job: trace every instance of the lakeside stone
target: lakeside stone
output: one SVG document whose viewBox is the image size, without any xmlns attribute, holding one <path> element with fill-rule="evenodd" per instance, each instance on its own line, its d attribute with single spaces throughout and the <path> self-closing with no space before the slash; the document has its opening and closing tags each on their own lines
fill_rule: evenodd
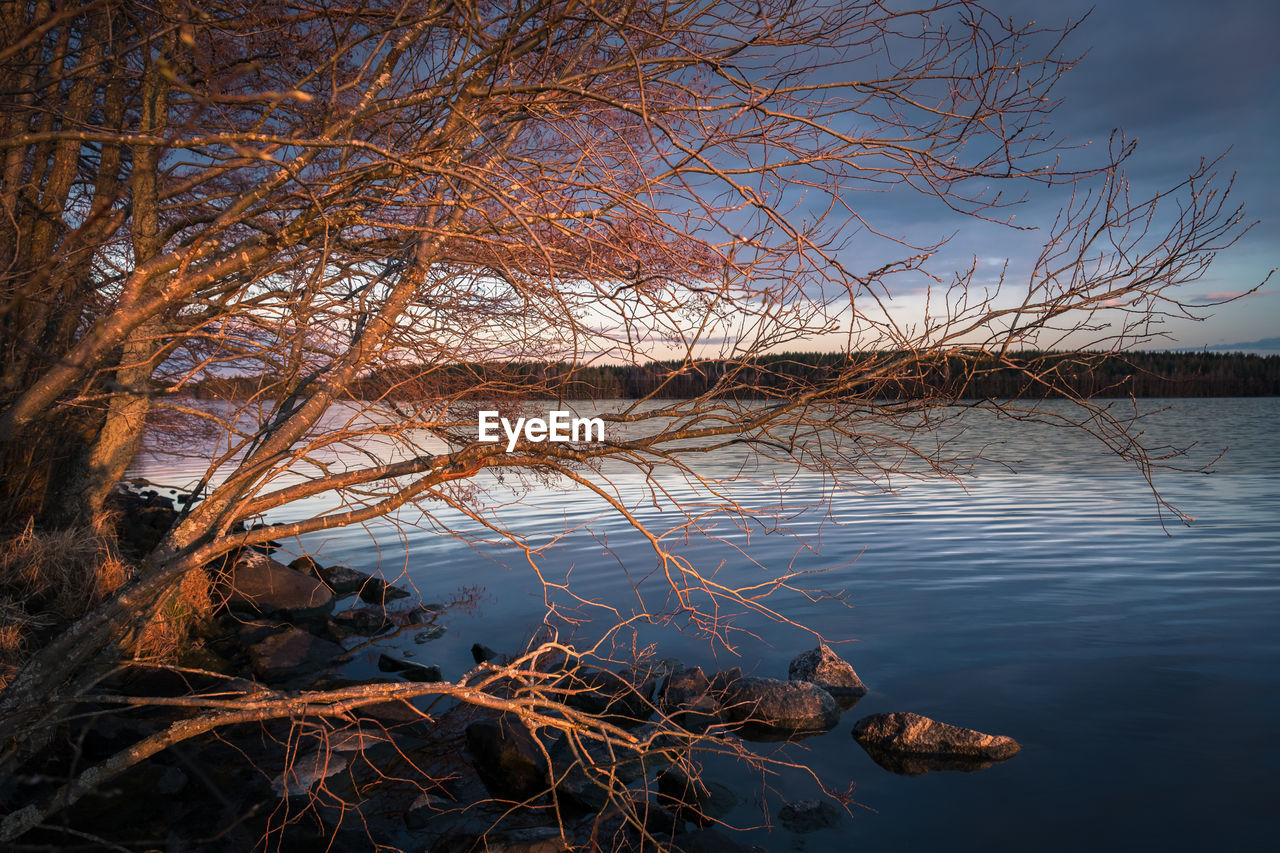
<svg viewBox="0 0 1280 853">
<path fill-rule="evenodd" d="M 729 787 L 721 783 L 704 777 L 699 770 L 698 777 L 692 777 L 680 765 L 673 765 L 658 775 L 658 801 L 685 819 L 698 824 L 710 823 L 724 818 L 738 804 L 738 797 Z"/>
<path fill-rule="evenodd" d="M 346 653 L 341 646 L 313 635 L 297 627 L 290 627 L 283 631 L 271 634 L 259 640 L 249 647 L 248 652 L 253 672 L 261 679 L 268 682 L 279 682 L 313 674 L 324 668 L 335 658 Z"/>
<path fill-rule="evenodd" d="M 443 680 L 442 673 L 439 667 L 434 665 L 425 665 L 402 660 L 383 653 L 378 658 L 378 667 L 380 671 L 394 673 L 409 681 L 428 683 L 439 682 Z"/>
<path fill-rule="evenodd" d="M 410 597 L 412 593 L 388 583 L 377 577 L 369 576 L 363 583 L 359 590 L 360 598 L 370 604 L 383 605 L 391 601 Z"/>
<path fill-rule="evenodd" d="M 304 756 L 295 758 L 289 767 L 272 781 L 272 789 L 278 796 L 285 798 L 306 795 L 318 781 L 335 775 L 348 767 L 348 759 L 340 754 L 317 751 Z"/>
<path fill-rule="evenodd" d="M 525 798 L 548 790 L 548 764 L 542 748 L 535 738 L 519 720 L 509 716 L 476 720 L 465 727 L 465 739 L 475 767 L 486 786 L 497 796 L 509 795 Z"/>
<path fill-rule="evenodd" d="M 360 571 L 343 566 L 334 566 L 330 567 L 317 567 L 317 575 L 334 593 L 341 596 L 358 592 L 371 580 L 372 576 Z"/>
<path fill-rule="evenodd" d="M 381 609 L 367 608 L 353 608 L 333 615 L 330 619 L 330 631 L 342 638 L 353 635 L 369 637 L 382 633 L 394 627 L 394 623 Z"/>
<path fill-rule="evenodd" d="M 810 682 L 823 688 L 834 697 L 862 697 L 869 691 L 851 665 L 842 659 L 823 642 L 818 647 L 800 654 L 791 661 L 788 671 L 788 680 Z"/>
<path fill-rule="evenodd" d="M 709 728 L 722 722 L 720 706 L 711 692 L 711 682 L 699 666 L 690 668 L 679 667 L 669 674 L 659 697 L 659 705 L 662 712 L 678 725 L 691 732 L 701 734 Z"/>
<path fill-rule="evenodd" d="M 321 566 L 312 556 L 305 555 L 295 559 L 288 563 L 288 567 L 309 576 L 320 577 Z"/>
<path fill-rule="evenodd" d="M 476 664 L 481 664 L 499 657 L 498 652 L 479 642 L 472 644 L 471 653 Z"/>
<path fill-rule="evenodd" d="M 238 556 L 232 567 L 227 605 L 233 608 L 246 609 L 261 615 L 281 615 L 290 620 L 310 620 L 325 617 L 335 605 L 332 591 L 320 581 L 288 567 L 263 554 L 253 551 L 245 551 Z"/>
<path fill-rule="evenodd" d="M 653 713 L 652 697 L 655 679 L 647 678 L 636 684 L 608 670 L 583 667 L 568 674 L 557 683 L 557 688 L 567 691 L 564 700 L 566 705 L 593 715 L 601 716 L 616 724 L 627 726 L 639 725 L 647 720 Z"/>
<path fill-rule="evenodd" d="M 840 708 L 832 696 L 818 685 L 802 681 L 782 681 L 777 679 L 749 676 L 726 685 L 722 698 L 724 716 L 729 722 L 744 725 L 747 737 L 757 733 L 764 736 L 826 731 L 834 727 L 840 719 Z"/>
<path fill-rule="evenodd" d="M 853 736 L 865 749 L 919 756 L 931 756 L 996 761 L 1007 759 L 1020 750 L 1020 746 L 1012 737 L 991 735 L 941 722 L 911 712 L 895 712 L 872 715 L 857 721 L 853 728 Z"/>
</svg>

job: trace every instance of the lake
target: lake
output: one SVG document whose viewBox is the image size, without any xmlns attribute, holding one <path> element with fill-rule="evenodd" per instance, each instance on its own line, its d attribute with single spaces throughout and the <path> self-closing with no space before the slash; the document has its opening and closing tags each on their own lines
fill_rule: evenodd
<svg viewBox="0 0 1280 853">
<path fill-rule="evenodd" d="M 782 829 L 751 831 L 743 839 L 776 850 L 1273 849 L 1280 773 L 1280 544 L 1280 398 L 1140 400 L 1142 409 L 1159 410 L 1145 429 L 1156 444 L 1192 445 L 1191 459 L 1204 462 L 1227 450 L 1210 474 L 1159 472 L 1155 481 L 1165 499 L 1195 519 L 1188 527 L 1159 508 L 1143 478 L 1082 435 L 975 414 L 965 416 L 963 440 L 1009 464 L 984 464 L 963 484 L 901 480 L 890 494 L 868 488 L 826 494 L 823 479 L 723 451 L 698 462 L 703 473 L 742 473 L 735 495 L 747 508 L 784 512 L 787 533 L 721 522 L 672 542 L 673 549 L 716 578 L 744 584 L 781 571 L 805 571 L 795 585 L 844 595 L 823 601 L 784 587 L 768 600 L 779 613 L 826 636 L 872 691 L 830 732 L 792 745 L 759 745 L 807 763 L 833 789 L 853 788 L 854 811 L 836 828 L 799 836 Z M 479 536 L 477 524 L 444 510 L 432 522 L 406 512 L 397 520 L 290 541 L 285 548 L 414 584 L 426 600 L 459 601 L 442 619 L 448 633 L 424 645 L 403 637 L 401 649 L 455 677 L 471 666 L 470 645 L 480 641 L 500 651 L 519 651 L 545 616 L 544 591 L 523 553 L 441 535 L 444 525 Z M 606 605 L 628 616 L 667 601 L 652 551 L 627 523 L 581 486 L 490 482 L 499 514 L 541 550 L 535 561 L 549 583 L 568 581 L 579 603 L 581 641 L 599 636 Z M 855 719 L 881 711 L 911 711 L 1019 740 L 1024 750 L 1009 761 L 979 772 L 896 776 L 874 763 L 849 735 Z M 732 620 L 734 649 L 711 643 L 680 622 L 640 626 L 636 643 L 709 670 L 738 665 L 749 674 L 786 678 L 788 660 L 816 643 L 802 628 L 746 612 Z M 817 797 L 815 782 L 798 772 L 769 778 L 764 808 L 762 778 L 737 772 L 733 786 L 745 799 L 732 818 L 742 826 L 773 820 L 782 801 Z M 635 474 L 616 471 L 617 492 L 643 522 L 664 530 L 680 523 L 668 502 L 652 502 Z M 129 473 L 168 485 L 187 486 L 198 472 L 194 463 L 149 456 Z M 302 505 L 265 520 L 283 522 L 316 510 Z M 769 485 L 775 477 L 787 484 L 781 503 Z M 551 592 L 552 603 L 569 605 L 565 593 Z M 686 499 L 682 481 L 663 481 Z"/>
</svg>

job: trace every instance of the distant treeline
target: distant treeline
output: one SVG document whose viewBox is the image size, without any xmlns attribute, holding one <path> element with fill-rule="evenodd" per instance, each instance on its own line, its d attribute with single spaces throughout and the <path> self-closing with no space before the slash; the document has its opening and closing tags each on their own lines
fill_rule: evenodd
<svg viewBox="0 0 1280 853">
<path fill-rule="evenodd" d="M 639 398 L 643 397 L 686 398 L 713 392 L 740 398 L 787 396 L 843 376 L 847 394 L 868 394 L 883 399 L 922 397 L 966 399 L 1060 396 L 1067 392 L 1083 396 L 1194 397 L 1280 396 L 1280 356 L 1208 352 L 1132 352 L 1119 355 L 1026 352 L 1007 356 L 1003 362 L 977 353 L 925 361 L 890 352 L 852 354 L 816 353 L 774 353 L 744 362 L 710 360 L 688 365 L 678 360 L 643 364 L 575 366 L 565 363 L 516 362 L 395 367 L 379 370 L 359 379 L 351 389 L 353 397 L 417 399 L 448 395 L 488 398 L 534 394 L 576 399 Z M 193 388 L 198 397 L 241 398 L 281 387 L 270 377 L 208 377 Z"/>
</svg>

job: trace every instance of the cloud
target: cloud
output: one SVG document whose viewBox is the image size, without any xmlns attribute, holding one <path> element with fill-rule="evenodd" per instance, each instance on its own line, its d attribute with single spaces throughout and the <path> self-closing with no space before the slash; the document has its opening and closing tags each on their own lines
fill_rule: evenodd
<svg viewBox="0 0 1280 853">
<path fill-rule="evenodd" d="M 1186 300 L 1187 304 L 1198 305 L 1212 305 L 1261 295 L 1259 291 L 1222 291 L 1191 297 Z"/>
</svg>

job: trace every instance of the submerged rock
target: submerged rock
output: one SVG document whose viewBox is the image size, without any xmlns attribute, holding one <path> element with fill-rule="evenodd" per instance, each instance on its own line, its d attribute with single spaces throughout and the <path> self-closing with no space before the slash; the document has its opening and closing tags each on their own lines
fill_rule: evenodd
<svg viewBox="0 0 1280 853">
<path fill-rule="evenodd" d="M 794 658 L 789 665 L 788 678 L 792 681 L 806 681 L 820 686 L 834 697 L 860 697 L 869 692 L 851 665 L 842 659 L 823 642 L 818 648 L 807 651 Z"/>
<path fill-rule="evenodd" d="M 828 692 L 814 684 L 802 681 L 785 682 L 777 679 L 754 677 L 744 677 L 726 686 L 722 699 L 724 715 L 729 722 L 747 724 L 743 735 L 749 737 L 756 733 L 763 735 L 828 731 L 839 722 L 840 708 Z"/>
<path fill-rule="evenodd" d="M 786 803 L 779 812 L 779 823 L 792 832 L 801 834 L 835 826 L 841 821 L 841 811 L 830 802 L 811 800 Z"/>
<path fill-rule="evenodd" d="M 1010 737 L 991 735 L 937 721 L 906 711 L 868 716 L 856 722 L 853 729 L 853 737 L 870 753 L 874 750 L 884 753 L 997 761 L 1009 758 L 1020 750 L 1019 744 Z"/>
<path fill-rule="evenodd" d="M 406 661 L 381 653 L 378 660 L 378 667 L 381 671 L 395 673 L 410 681 L 429 683 L 443 681 L 442 673 L 439 667 L 434 665 L 424 665 Z"/>
<path fill-rule="evenodd" d="M 801 799 L 794 803 L 787 803 L 778 814 L 778 822 L 794 833 L 808 833 L 836 825 L 840 820 L 840 810 L 831 804 L 818 799 Z"/>
<path fill-rule="evenodd" d="M 415 633 L 413 637 L 414 644 L 423 644 L 438 639 L 447 633 L 447 628 L 444 626 L 433 625 L 423 630 Z"/>
</svg>

